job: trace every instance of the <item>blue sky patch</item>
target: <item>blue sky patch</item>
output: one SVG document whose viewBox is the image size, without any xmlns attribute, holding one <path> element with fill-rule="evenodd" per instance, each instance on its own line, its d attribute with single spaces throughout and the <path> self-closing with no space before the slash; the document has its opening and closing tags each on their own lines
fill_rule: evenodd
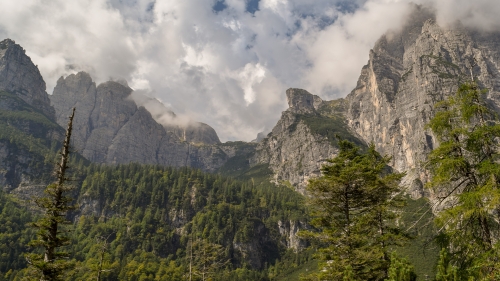
<svg viewBox="0 0 500 281">
<path fill-rule="evenodd" d="M 260 0 L 246 0 L 246 11 L 252 14 L 259 10 L 259 4 Z"/>
<path fill-rule="evenodd" d="M 225 0 L 219 0 L 217 1 L 216 1 L 213 7 L 212 6 L 213 11 L 218 12 L 225 10 L 227 7 L 227 3 L 226 5 Z"/>
</svg>

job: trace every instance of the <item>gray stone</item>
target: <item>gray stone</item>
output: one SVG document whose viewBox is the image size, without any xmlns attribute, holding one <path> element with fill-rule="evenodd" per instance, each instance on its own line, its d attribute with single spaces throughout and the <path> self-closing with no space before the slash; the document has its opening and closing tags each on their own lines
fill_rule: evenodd
<svg viewBox="0 0 500 281">
<path fill-rule="evenodd" d="M 26 54 L 24 49 L 12 40 L 6 39 L 0 42 L 0 90 L 4 90 L 9 92 L 15 94 L 22 99 L 28 104 L 37 108 L 50 119 L 54 121 L 55 115 L 54 109 L 50 106 L 50 102 L 46 91 L 46 85 L 37 67 L 33 64 L 31 60 Z"/>
</svg>

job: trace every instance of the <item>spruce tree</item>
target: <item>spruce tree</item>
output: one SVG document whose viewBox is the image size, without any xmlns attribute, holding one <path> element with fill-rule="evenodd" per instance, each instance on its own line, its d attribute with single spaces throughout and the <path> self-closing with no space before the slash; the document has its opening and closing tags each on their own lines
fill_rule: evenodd
<svg viewBox="0 0 500 281">
<path fill-rule="evenodd" d="M 72 125 L 75 109 L 73 108 L 68 124 L 62 149 L 60 161 L 56 167 L 56 172 L 57 180 L 45 188 L 45 196 L 40 198 L 35 199 L 36 205 L 43 210 L 44 214 L 39 220 L 33 223 L 33 227 L 38 229 L 35 239 L 29 243 L 29 247 L 40 248 L 44 249 L 42 253 L 31 253 L 26 255 L 27 262 L 33 270 L 40 281 L 46 281 L 65 280 L 62 276 L 65 271 L 73 267 L 73 263 L 68 260 L 69 253 L 58 250 L 70 242 L 63 225 L 71 223 L 66 218 L 66 213 L 74 208 L 71 203 L 74 199 L 64 194 L 70 189 L 66 184 L 67 179 L 66 174 L 68 167 L 69 153 Z"/>
<path fill-rule="evenodd" d="M 478 85 L 474 82 L 468 82 L 460 86 L 456 94 L 436 104 L 437 112 L 428 125 L 438 140 L 439 146 L 432 151 L 428 159 L 428 168 L 432 175 L 431 180 L 428 185 L 433 187 L 441 205 L 437 209 L 441 209 L 437 217 L 436 221 L 446 238 L 452 264 L 457 266 L 462 276 L 470 275 L 482 278 L 491 274 L 495 269 L 491 262 L 498 263 L 500 257 L 495 249 L 498 242 L 499 226 L 500 210 L 500 179 L 499 148 L 500 126 L 496 114 L 488 105 L 485 98 L 486 90 L 480 90 Z"/>
<path fill-rule="evenodd" d="M 387 278 L 390 262 L 389 247 L 400 244 L 407 239 L 395 223 L 396 212 L 403 204 L 399 183 L 404 174 L 400 173 L 390 173 L 387 165 L 390 161 L 390 157 L 383 157 L 376 151 L 372 143 L 365 154 L 350 141 L 339 140 L 340 153 L 322 168 L 323 176 L 310 181 L 307 187 L 312 218 L 311 224 L 320 232 L 307 231 L 302 234 L 318 241 L 325 246 L 319 250 L 321 260 L 319 272 L 306 278 L 310 280 L 383 280 Z"/>
</svg>

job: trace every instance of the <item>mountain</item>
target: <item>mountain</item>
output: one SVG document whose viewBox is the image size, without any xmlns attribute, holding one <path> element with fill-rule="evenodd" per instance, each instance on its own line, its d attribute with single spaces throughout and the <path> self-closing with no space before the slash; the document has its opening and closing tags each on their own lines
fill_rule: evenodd
<svg viewBox="0 0 500 281">
<path fill-rule="evenodd" d="M 409 186 L 408 192 L 413 198 L 428 197 L 433 202 L 435 195 L 423 188 L 429 177 L 424 163 L 428 154 L 438 143 L 426 125 L 433 115 L 435 103 L 454 93 L 461 83 L 474 77 L 481 87 L 489 89 L 487 98 L 491 107 L 500 110 L 500 32 L 483 32 L 457 23 L 445 27 L 437 25 L 433 12 L 415 4 L 407 23 L 398 30 L 388 32 L 378 40 L 370 52 L 368 62 L 361 70 L 357 85 L 345 98 L 327 101 L 302 89 L 291 88 L 285 92 L 289 108 L 283 112 L 272 131 L 255 142 L 221 142 L 212 127 L 198 122 L 185 122 L 159 101 L 135 93 L 125 82 L 110 81 L 97 85 L 87 73 L 82 72 L 60 78 L 49 101 L 42 77 L 22 48 L 10 40 L 0 41 L 0 186 L 15 197 L 0 195 L 0 200 L 12 206 L 17 203 L 11 199 L 32 195 L 32 187 L 41 186 L 49 181 L 53 158 L 62 137 L 68 111 L 73 107 L 77 108 L 74 127 L 74 148 L 94 164 L 79 163 L 82 172 L 78 174 L 78 189 L 74 192 L 80 207 L 71 217 L 78 224 L 74 251 L 80 262 L 87 259 L 81 253 L 92 247 L 88 237 L 116 230 L 120 234 L 113 238 L 113 260 L 127 262 L 119 267 L 127 274 L 125 268 L 134 268 L 133 259 L 152 259 L 151 268 L 174 261 L 178 267 L 186 266 L 188 236 L 193 233 L 200 237 L 223 245 L 235 269 L 248 268 L 254 274 L 264 274 L 264 270 L 278 270 L 270 265 L 291 255 L 300 261 L 304 256 L 291 254 L 304 245 L 296 235 L 298 230 L 307 226 L 307 219 L 303 216 L 302 197 L 290 189 L 304 193 L 308 179 L 319 176 L 321 166 L 338 153 L 337 137 L 350 140 L 363 147 L 372 142 L 380 153 L 392 156 L 392 169 L 407 173 L 403 183 Z M 424 225 L 412 228 L 418 238 L 425 232 L 433 236 L 427 225 L 433 219 L 430 211 L 423 220 L 426 199 L 409 202 L 411 218 L 400 223 L 418 220 Z M 414 259 L 427 244 L 420 239 L 407 249 Z M 428 268 L 422 274 L 432 272 L 434 253 L 422 258 Z M 21 229 L 27 221 L 19 221 L 15 229 Z M 195 169 L 231 176 L 207 174 Z M 187 167 L 178 169 L 164 166 Z M 268 185 L 269 178 L 275 185 Z"/>
<path fill-rule="evenodd" d="M 152 115 L 153 119 L 163 126 L 167 132 L 174 134 L 179 140 L 195 144 L 219 144 L 220 141 L 215 130 L 207 124 L 190 120 L 184 120 L 178 117 L 174 112 L 169 109 L 161 102 L 159 100 L 137 92 L 133 92 L 130 97 L 140 106 L 144 106 Z"/>
<path fill-rule="evenodd" d="M 37 67 L 32 62 L 30 58 L 26 54 L 23 48 L 10 39 L 7 39 L 0 42 L 0 89 L 13 94 L 20 98 L 30 106 L 35 106 L 49 119 L 53 120 L 55 111 L 50 105 L 50 101 L 46 92 L 46 85 Z"/>
<path fill-rule="evenodd" d="M 132 90 L 115 82 L 106 82 L 96 88 L 89 76 L 81 73 L 60 79 L 51 99 L 58 115 L 63 116 L 75 104 L 84 120 L 79 120 L 77 148 L 91 161 L 103 163 L 123 163 L 134 162 L 193 167 L 212 172 L 218 171 L 237 177 L 250 177 L 254 174 L 272 174 L 272 181 L 276 183 L 287 183 L 303 193 L 309 178 L 320 175 L 320 167 L 336 154 L 336 134 L 363 145 L 373 142 L 380 153 L 392 156 L 391 166 L 398 171 L 407 172 L 404 182 L 409 188 L 409 192 L 414 198 L 434 196 L 422 188 L 428 179 L 428 173 L 423 166 L 428 153 L 436 146 L 435 136 L 425 127 L 434 114 L 434 104 L 456 91 L 458 85 L 473 75 L 483 88 L 488 88 L 491 107 L 499 108 L 499 79 L 500 32 L 485 32 L 462 26 L 459 22 L 446 27 L 439 26 L 432 11 L 415 4 L 407 21 L 400 29 L 388 32 L 379 39 L 370 51 L 368 63 L 362 68 L 356 87 L 345 98 L 326 102 L 302 89 L 288 89 L 286 95 L 289 106 L 271 132 L 257 141 L 245 144 L 241 142 L 221 144 L 212 128 L 203 125 L 189 126 L 172 125 L 175 114 L 154 101 L 144 103 L 146 110 L 141 111 L 128 97 Z M 91 93 L 91 98 L 86 97 L 87 87 Z M 85 82 L 85 86 L 77 86 L 80 80 Z M 82 103 L 88 99 L 93 100 L 87 105 Z M 94 102 L 98 96 L 100 102 Z"/>
<path fill-rule="evenodd" d="M 219 146 L 220 142 L 213 128 L 203 123 L 191 122 L 181 125 L 162 123 L 167 115 L 171 122 L 175 122 L 175 114 L 159 103 L 141 97 L 131 96 L 133 90 L 124 84 L 113 81 L 109 81 L 96 86 L 89 74 L 82 72 L 59 79 L 50 100 L 56 111 L 57 121 L 62 126 L 66 121 L 65 117 L 72 107 L 76 107 L 74 134 L 74 143 L 75 149 L 92 162 L 115 164 L 134 162 L 148 164 L 156 164 L 181 167 L 185 166 L 197 168 L 207 171 L 216 171 L 230 158 L 236 153 L 237 148 L 230 145 Z M 140 100 L 144 106 L 138 106 L 134 100 Z"/>
<path fill-rule="evenodd" d="M 408 173 L 403 182 L 408 188 L 408 192 L 414 198 L 425 196 L 432 199 L 434 195 L 423 188 L 430 175 L 424 166 L 428 153 L 437 145 L 435 137 L 426 125 L 434 114 L 434 104 L 446 97 L 455 93 L 460 84 L 474 77 L 482 88 L 487 88 L 489 104 L 500 112 L 500 68 L 500 32 L 487 32 L 465 27 L 458 23 L 445 27 L 437 25 L 433 12 L 421 6 L 412 5 L 413 11 L 404 26 L 397 31 L 388 32 L 380 38 L 370 52 L 368 64 L 363 67 L 356 88 L 344 98 L 331 101 L 323 101 L 318 97 L 298 89 L 288 89 L 287 96 L 289 106 L 271 133 L 259 144 L 250 160 L 251 164 L 268 163 L 275 182 L 287 182 L 302 192 L 309 178 L 320 175 L 319 169 L 326 159 L 333 157 L 336 153 L 335 134 L 349 136 L 355 142 L 367 144 L 373 142 L 379 152 L 392 157 L 391 165 L 395 170 Z"/>
</svg>

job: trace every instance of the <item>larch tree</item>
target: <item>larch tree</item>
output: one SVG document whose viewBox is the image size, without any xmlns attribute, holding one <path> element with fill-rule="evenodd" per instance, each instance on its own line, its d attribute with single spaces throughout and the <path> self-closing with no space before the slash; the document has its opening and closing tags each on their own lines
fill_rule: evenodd
<svg viewBox="0 0 500 281">
<path fill-rule="evenodd" d="M 481 90 L 476 82 L 467 82 L 460 86 L 456 94 L 436 104 L 436 113 L 428 125 L 436 137 L 439 144 L 430 154 L 428 158 L 427 167 L 432 176 L 428 185 L 433 188 L 439 200 L 438 213 L 436 221 L 448 244 L 451 264 L 457 267 L 462 277 L 468 276 L 480 280 L 499 280 L 497 279 L 483 279 L 493 275 L 500 278 L 498 265 L 500 261 L 498 249 L 498 243 L 500 211 L 500 180 L 499 147 L 500 127 L 497 116 L 485 100 L 486 90 Z"/>
<path fill-rule="evenodd" d="M 40 281 L 47 281 L 64 280 L 63 274 L 74 266 L 72 262 L 68 260 L 69 254 L 59 249 L 69 243 L 67 231 L 63 226 L 71 223 L 66 218 L 67 212 L 73 209 L 72 203 L 73 199 L 65 194 L 70 188 L 66 185 L 67 179 L 66 174 L 68 167 L 70 148 L 70 144 L 75 107 L 73 109 L 69 119 L 61 154 L 60 162 L 56 166 L 56 173 L 57 180 L 45 188 L 45 196 L 40 198 L 35 199 L 35 203 L 44 213 L 42 217 L 37 221 L 33 223 L 33 227 L 37 228 L 36 238 L 29 243 L 30 247 L 43 249 L 42 253 L 32 253 L 26 254 L 26 259 L 30 267 Z"/>
</svg>

